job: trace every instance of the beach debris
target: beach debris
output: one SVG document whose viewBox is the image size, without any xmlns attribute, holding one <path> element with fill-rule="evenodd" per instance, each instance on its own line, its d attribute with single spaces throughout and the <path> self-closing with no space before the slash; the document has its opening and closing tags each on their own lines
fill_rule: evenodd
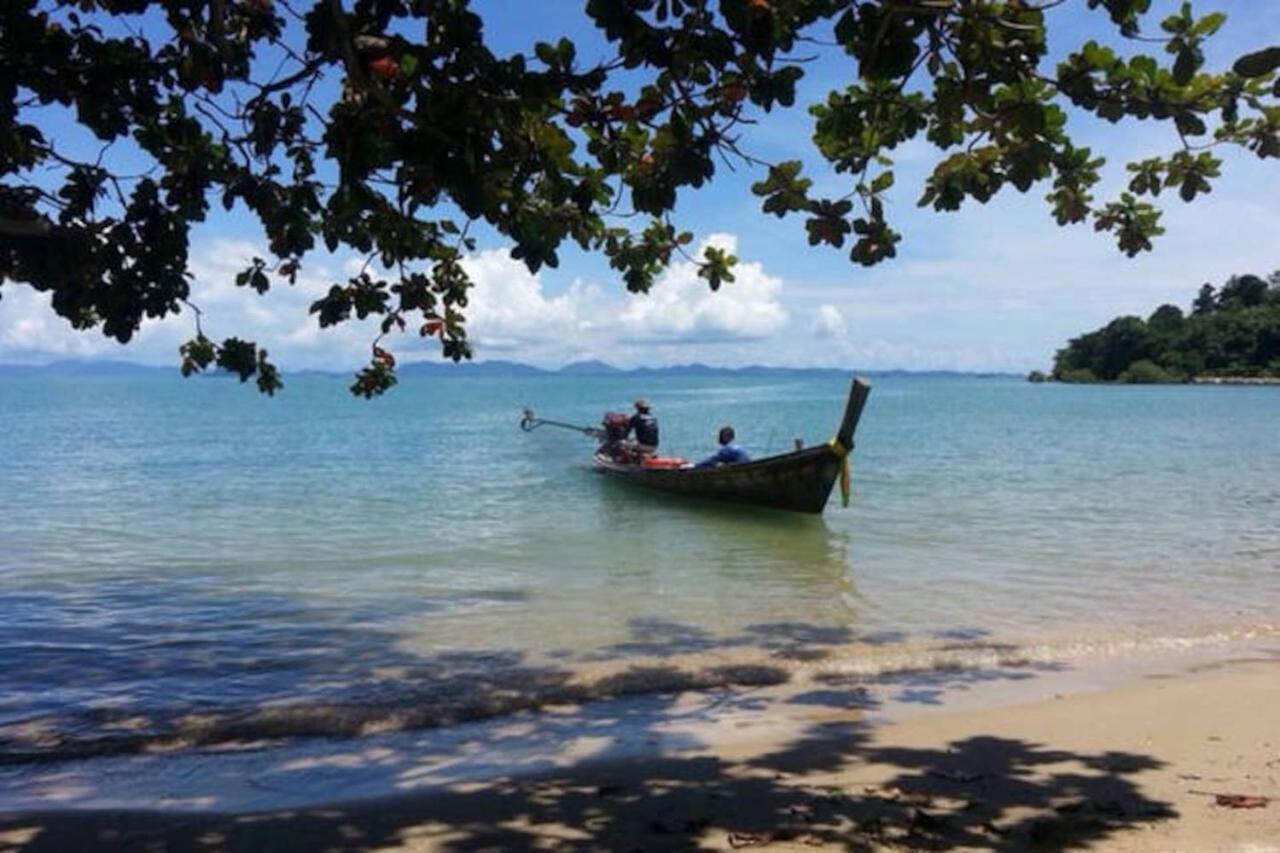
<svg viewBox="0 0 1280 853">
<path fill-rule="evenodd" d="M 730 831 L 728 834 L 728 842 L 732 848 L 737 849 L 749 847 L 762 846 L 770 843 L 774 839 L 768 834 L 764 833 L 737 831 Z"/>
<path fill-rule="evenodd" d="M 1255 795 L 1233 794 L 1216 794 L 1215 799 L 1216 805 L 1235 809 L 1258 808 L 1266 807 L 1270 801 L 1270 797 Z"/>
<path fill-rule="evenodd" d="M 1196 790 L 1191 790 L 1187 793 L 1213 797 L 1216 805 L 1222 807 L 1236 809 L 1251 809 L 1267 807 L 1274 798 L 1269 796 L 1233 793 L 1227 793 Z"/>
</svg>

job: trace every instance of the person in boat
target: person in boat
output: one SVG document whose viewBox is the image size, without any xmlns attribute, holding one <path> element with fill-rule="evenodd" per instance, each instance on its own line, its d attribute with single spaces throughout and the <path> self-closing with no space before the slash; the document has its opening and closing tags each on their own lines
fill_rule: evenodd
<svg viewBox="0 0 1280 853">
<path fill-rule="evenodd" d="M 720 428 L 718 438 L 720 446 L 715 453 L 698 463 L 695 467 L 700 468 L 705 468 L 749 462 L 751 457 L 735 442 L 736 435 L 734 430 L 731 426 L 725 425 Z"/>
<path fill-rule="evenodd" d="M 649 401 L 643 397 L 634 401 L 634 406 L 636 413 L 631 417 L 629 433 L 634 435 L 635 449 L 639 454 L 653 454 L 657 450 L 659 443 L 659 431 L 658 420 L 652 413 Z"/>
</svg>

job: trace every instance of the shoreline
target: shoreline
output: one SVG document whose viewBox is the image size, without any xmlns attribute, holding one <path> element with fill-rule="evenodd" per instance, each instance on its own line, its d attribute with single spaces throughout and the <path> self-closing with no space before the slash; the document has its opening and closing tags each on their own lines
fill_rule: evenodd
<svg viewBox="0 0 1280 853">
<path fill-rule="evenodd" d="M 1280 385 L 1280 377 L 1259 377 L 1237 376 L 1211 377 L 1206 376 L 1202 377 L 1194 377 L 1190 379 L 1191 384 L 1206 385 Z"/>
<path fill-rule="evenodd" d="M 1169 657 L 1212 657 L 1225 648 L 1251 643 L 1280 642 L 1280 626 L 1267 622 L 1195 624 L 1170 635 L 1146 627 L 1101 634 L 1078 625 L 1035 637 L 993 634 L 975 629 L 917 636 L 871 633 L 861 637 L 836 628 L 794 622 L 764 636 L 708 638 L 686 645 L 677 640 L 650 654 L 589 653 L 579 658 L 530 658 L 510 668 L 461 668 L 422 680 L 404 679 L 401 691 L 382 689 L 358 702 L 353 698 L 281 701 L 202 711 L 148 713 L 145 709 L 99 710 L 83 719 L 53 715 L 0 725 L 0 809 L 4 804 L 4 779 L 29 767 L 152 755 L 217 754 L 236 751 L 247 743 L 289 750 L 300 744 L 357 739 L 360 743 L 381 735 L 429 739 L 460 727 L 495 725 L 568 706 L 579 707 L 646 697 L 753 690 L 757 695 L 782 696 L 835 684 L 852 685 L 890 697 L 877 714 L 895 719 L 938 705 L 945 694 L 947 706 L 998 705 L 1031 695 L 1046 675 L 1075 688 L 1104 673 L 1126 673 L 1128 667 Z"/>
<path fill-rule="evenodd" d="M 1119 380 L 1101 380 L 1075 381 L 1055 379 L 1045 374 L 1040 374 L 1041 378 L 1026 377 L 1025 381 L 1036 384 L 1092 385 L 1113 386 L 1156 385 L 1168 386 L 1173 385 L 1275 386 L 1280 384 L 1280 377 L 1274 376 L 1255 377 L 1251 376 L 1197 376 L 1159 381 L 1127 382 Z"/>
<path fill-rule="evenodd" d="M 205 836 L 223 840 L 212 848 L 318 848 L 526 846 L 559 843 L 571 848 L 789 846 L 935 846 L 1008 847 L 1094 843 L 1112 849 L 1279 849 L 1280 799 L 1250 810 L 1215 805 L 1216 792 L 1280 798 L 1280 732 L 1274 727 L 1280 700 L 1280 646 L 1271 640 L 1075 666 L 1016 678 L 992 669 L 930 684 L 872 683 L 864 679 L 617 699 L 447 729 L 300 745 L 244 744 L 234 751 L 130 756 L 48 767 L 43 797 L 19 803 L 10 793 L 0 800 L 0 849 L 135 848 L 156 842 L 186 848 Z"/>
</svg>

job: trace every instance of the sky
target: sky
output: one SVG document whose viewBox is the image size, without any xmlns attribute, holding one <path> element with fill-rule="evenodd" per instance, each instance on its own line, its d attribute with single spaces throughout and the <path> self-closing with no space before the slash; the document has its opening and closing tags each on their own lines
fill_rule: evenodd
<svg viewBox="0 0 1280 853">
<path fill-rule="evenodd" d="M 1202 282 L 1220 283 L 1232 274 L 1280 270 L 1280 165 L 1239 150 L 1221 150 L 1225 165 L 1211 192 L 1188 206 L 1166 192 L 1160 198 L 1166 231 L 1152 252 L 1130 259 L 1090 226 L 1058 227 L 1050 215 L 1042 183 L 1023 196 L 1009 189 L 984 206 L 969 202 L 956 214 L 916 207 L 923 180 L 941 155 L 926 143 L 914 141 L 894 152 L 897 180 L 888 197 L 887 216 L 904 238 L 897 258 L 868 269 L 849 262 L 846 250 L 808 246 L 801 218 L 780 220 L 762 213 L 749 188 L 760 173 L 722 168 L 708 188 L 682 193 L 674 221 L 695 234 L 695 245 L 730 247 L 740 260 L 735 281 L 712 293 L 689 262 L 674 263 L 647 296 L 628 295 L 603 259 L 566 246 L 559 267 L 533 275 L 509 256 L 502 236 L 480 228 L 478 249 L 465 263 L 474 281 L 467 325 L 477 358 L 515 360 L 549 367 L 595 358 L 623 367 L 691 363 L 1019 372 L 1046 367 L 1066 340 L 1122 314 L 1147 315 L 1163 302 L 1187 306 Z M 284 370 L 353 368 L 367 360 L 374 328 L 357 322 L 321 331 L 306 307 L 334 281 L 358 269 L 362 260 L 344 255 L 310 257 L 295 287 L 279 286 L 262 298 L 233 285 L 233 277 L 255 254 L 266 255 L 250 216 L 218 214 L 195 229 L 192 242 L 193 302 L 201 307 L 208 335 L 254 338 Z M 0 362 L 37 363 L 66 359 L 123 359 L 152 364 L 177 364 L 177 348 L 195 329 L 189 314 L 148 322 L 126 347 L 93 332 L 75 332 L 48 308 L 48 298 L 23 285 L 5 282 L 0 294 Z M 841 194 L 850 188 L 844 178 L 820 167 L 805 106 L 853 80 L 853 61 L 828 50 L 807 66 L 795 109 L 770 114 L 743 135 L 743 147 L 766 160 L 802 159 L 818 190 Z M 496 52 L 529 51 L 534 42 L 567 36 L 577 41 L 584 64 L 607 54 L 574 0 L 521 4 L 494 0 L 477 4 Z M 1126 184 L 1125 161 L 1176 151 L 1174 128 L 1148 121 L 1113 126 L 1073 112 L 1068 127 L 1077 141 L 1108 157 L 1097 199 L 1114 199 Z M 1280 4 L 1269 0 L 1199 0 L 1194 12 L 1226 11 L 1229 20 L 1207 46 L 1208 68 L 1223 67 L 1242 52 L 1280 42 Z M 1091 39 L 1118 41 L 1105 16 L 1073 0 L 1049 13 L 1051 48 L 1058 55 Z M 412 334 L 388 339 L 386 346 L 403 359 L 439 358 L 437 346 Z M 1155 0 L 1150 27 L 1181 4 Z"/>
</svg>

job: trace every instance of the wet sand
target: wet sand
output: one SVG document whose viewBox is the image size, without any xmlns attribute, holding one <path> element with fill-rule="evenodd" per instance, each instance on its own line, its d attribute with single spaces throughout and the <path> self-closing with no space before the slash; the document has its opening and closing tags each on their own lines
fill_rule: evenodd
<svg viewBox="0 0 1280 853">
<path fill-rule="evenodd" d="M 200 756 L 150 755 L 51 766 L 24 805 L 0 814 L 0 851 L 106 849 L 154 850 L 593 849 L 949 849 L 1280 850 L 1280 654 L 1256 647 L 1193 660 L 1171 658 L 1099 672 L 1049 673 L 1011 693 L 1008 679 L 955 676 L 931 684 L 869 684 L 852 680 L 597 703 L 445 732 L 312 744 L 300 749 L 256 748 Z"/>
</svg>

